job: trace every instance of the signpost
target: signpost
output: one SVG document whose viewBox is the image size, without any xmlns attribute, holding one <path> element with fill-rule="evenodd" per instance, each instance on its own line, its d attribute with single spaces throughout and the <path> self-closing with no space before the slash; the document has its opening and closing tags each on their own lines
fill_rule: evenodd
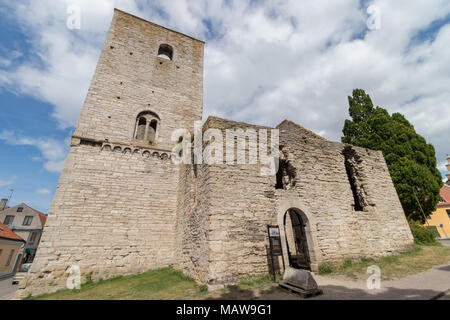
<svg viewBox="0 0 450 320">
<path fill-rule="evenodd" d="M 274 282 L 276 282 L 276 278 L 274 261 L 274 257 L 277 256 L 283 256 L 281 242 L 280 231 L 279 226 L 273 225 L 269 225 L 267 226 L 269 239 L 270 246 L 270 250 L 272 265 L 272 273 L 273 271 Z M 285 268 L 284 263 L 284 257 L 282 257 L 283 263 L 283 268 Z"/>
</svg>

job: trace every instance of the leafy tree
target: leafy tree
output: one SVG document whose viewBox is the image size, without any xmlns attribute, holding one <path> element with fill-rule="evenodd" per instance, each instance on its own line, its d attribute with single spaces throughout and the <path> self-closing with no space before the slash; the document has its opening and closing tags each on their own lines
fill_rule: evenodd
<svg viewBox="0 0 450 320">
<path fill-rule="evenodd" d="M 436 205 L 440 198 L 439 192 L 442 185 L 442 178 L 436 166 L 435 148 L 416 132 L 414 128 L 402 114 L 396 112 L 390 116 L 386 109 L 379 107 L 374 107 L 370 96 L 360 89 L 354 89 L 352 97 L 348 97 L 349 101 L 349 113 L 352 120 L 346 120 L 343 130 L 342 142 L 375 150 L 382 150 L 391 176 L 406 215 L 411 220 L 424 222 L 424 218 L 413 192 L 413 189 L 426 215 L 436 210 Z"/>
</svg>

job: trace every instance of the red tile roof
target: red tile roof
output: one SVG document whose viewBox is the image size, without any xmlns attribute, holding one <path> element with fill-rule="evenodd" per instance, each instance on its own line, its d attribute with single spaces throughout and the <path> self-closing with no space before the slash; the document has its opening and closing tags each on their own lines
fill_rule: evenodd
<svg viewBox="0 0 450 320">
<path fill-rule="evenodd" d="M 440 195 L 444 201 L 445 202 L 440 202 L 439 201 L 438 206 L 446 206 L 450 205 L 450 187 L 449 185 L 445 185 L 441 188 L 440 193 Z"/>
<path fill-rule="evenodd" d="M 0 238 L 4 238 L 12 240 L 16 240 L 26 242 L 21 237 L 16 234 L 11 230 L 4 225 L 4 224 L 0 222 Z"/>
</svg>

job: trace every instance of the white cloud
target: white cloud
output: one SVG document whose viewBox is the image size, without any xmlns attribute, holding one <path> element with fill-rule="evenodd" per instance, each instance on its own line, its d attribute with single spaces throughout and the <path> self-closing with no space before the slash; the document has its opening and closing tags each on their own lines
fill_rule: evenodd
<svg viewBox="0 0 450 320">
<path fill-rule="evenodd" d="M 435 36 L 417 40 L 417 35 L 436 21 L 450 15 L 450 2 L 445 0 L 409 1 L 374 0 L 369 3 L 381 8 L 381 30 L 368 31 L 366 27 L 367 15 L 359 0 L 333 1 L 290 1 L 270 0 L 258 2 L 252 1 L 185 1 L 181 0 L 161 1 L 87 1 L 27 1 L 6 4 L 24 32 L 29 35 L 32 52 L 40 61 L 31 60 L 19 65 L 12 71 L 0 70 L 0 85 L 18 92 L 31 95 L 54 105 L 54 116 L 62 127 L 74 126 L 85 96 L 115 7 L 201 39 L 206 39 L 204 92 L 205 116 L 212 114 L 261 124 L 274 125 L 288 118 L 322 134 L 329 139 L 339 140 L 344 120 L 348 115 L 347 95 L 355 88 L 365 89 L 372 97 L 375 104 L 385 107 L 391 112 L 402 112 L 415 126 L 417 131 L 436 146 L 438 161 L 443 160 L 448 150 L 448 124 L 450 120 L 450 56 L 447 51 L 450 40 L 450 24 L 436 30 Z M 81 8 L 81 30 L 66 29 L 67 5 L 77 3 Z M 47 159 L 48 170 L 60 170 L 61 160 Z"/>
<path fill-rule="evenodd" d="M 39 149 L 41 153 L 44 160 L 44 168 L 48 171 L 54 173 L 60 173 L 62 169 L 68 152 L 69 146 L 68 141 L 61 142 L 55 139 L 49 138 L 32 138 L 20 136 L 13 132 L 4 130 L 5 131 L 0 132 L 0 140 L 2 140 L 6 143 L 12 145 L 22 145 L 33 146 Z"/>
<path fill-rule="evenodd" d="M 1 180 L 0 178 L 0 188 L 3 187 L 11 185 L 15 182 L 16 178 L 15 176 L 12 177 L 6 180 Z"/>
<path fill-rule="evenodd" d="M 38 189 L 36 190 L 36 194 L 41 195 L 47 195 L 51 194 L 51 191 L 49 189 L 43 188 Z"/>
</svg>

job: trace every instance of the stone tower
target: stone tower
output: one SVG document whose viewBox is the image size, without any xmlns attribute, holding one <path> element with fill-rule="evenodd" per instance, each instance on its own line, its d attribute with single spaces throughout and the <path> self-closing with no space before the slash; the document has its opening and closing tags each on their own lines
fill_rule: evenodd
<svg viewBox="0 0 450 320">
<path fill-rule="evenodd" d="M 60 178 L 55 196 L 50 208 L 46 230 L 27 282 L 23 284 L 18 296 L 53 291 L 66 286 L 67 268 L 74 265 L 80 266 L 82 275 L 92 274 L 93 279 L 106 279 L 114 276 L 139 272 L 176 263 L 176 220 L 179 167 L 172 164 L 169 158 L 173 144 L 171 134 L 176 129 L 185 128 L 193 131 L 194 121 L 202 119 L 203 61 L 204 42 L 154 24 L 118 10 L 116 10 L 71 142 L 71 149 Z"/>
</svg>

